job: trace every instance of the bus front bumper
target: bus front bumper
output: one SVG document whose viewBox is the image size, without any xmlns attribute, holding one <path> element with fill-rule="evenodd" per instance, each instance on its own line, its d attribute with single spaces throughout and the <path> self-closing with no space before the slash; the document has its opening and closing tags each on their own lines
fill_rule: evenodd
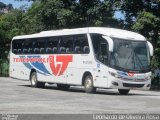
<svg viewBox="0 0 160 120">
<path fill-rule="evenodd" d="M 127 81 L 122 80 L 114 78 L 114 80 L 113 78 L 111 82 L 110 82 L 108 87 L 110 88 L 121 89 L 136 89 L 145 90 L 149 90 L 151 86 L 151 80 L 147 80 L 143 82 L 139 82 Z"/>
</svg>

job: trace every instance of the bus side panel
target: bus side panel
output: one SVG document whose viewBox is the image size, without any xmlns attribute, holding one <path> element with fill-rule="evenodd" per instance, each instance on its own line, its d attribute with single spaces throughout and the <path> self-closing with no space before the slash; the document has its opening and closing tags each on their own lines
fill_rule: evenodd
<svg viewBox="0 0 160 120">
<path fill-rule="evenodd" d="M 73 62 L 70 65 L 67 71 L 67 83 L 70 84 L 78 85 L 82 85 L 82 79 L 85 72 L 90 72 L 93 77 L 93 70 L 95 69 L 96 65 L 94 63 L 94 59 L 92 54 L 75 54 L 73 58 Z"/>
<path fill-rule="evenodd" d="M 71 62 L 66 63 L 68 64 L 66 67 L 65 63 L 66 65 L 65 59 L 67 55 L 57 54 L 52 54 L 48 55 L 42 55 L 41 58 L 45 58 L 46 61 L 44 63 L 40 63 L 44 65 L 43 66 L 42 72 L 44 73 L 40 73 L 41 71 L 38 72 L 38 81 L 44 82 L 55 83 L 61 83 L 66 84 L 66 80 L 67 76 L 66 75 L 68 67 L 68 66 L 70 63 Z"/>
<path fill-rule="evenodd" d="M 81 54 L 79 55 L 74 55 L 74 60 L 70 65 L 67 71 L 67 83 L 70 84 L 78 85 L 82 85 L 82 79 L 85 72 L 90 72 L 93 78 L 93 82 L 95 87 L 100 87 L 107 88 L 108 82 L 108 77 L 107 79 L 108 75 L 108 67 L 104 65 L 99 63 L 96 61 L 95 60 L 94 56 L 91 54 L 85 55 Z"/>
<path fill-rule="evenodd" d="M 16 78 L 19 79 L 29 80 L 30 70 L 26 68 L 26 67 L 23 63 L 18 60 L 20 59 L 19 55 L 16 55 L 11 52 L 10 53 L 10 66 L 9 71 L 10 77 Z"/>
<path fill-rule="evenodd" d="M 100 63 L 96 62 L 95 64 L 97 65 L 96 71 L 93 73 L 95 73 L 94 78 L 94 86 L 97 87 L 108 88 L 108 78 L 109 80 L 108 75 L 108 67 Z"/>
</svg>

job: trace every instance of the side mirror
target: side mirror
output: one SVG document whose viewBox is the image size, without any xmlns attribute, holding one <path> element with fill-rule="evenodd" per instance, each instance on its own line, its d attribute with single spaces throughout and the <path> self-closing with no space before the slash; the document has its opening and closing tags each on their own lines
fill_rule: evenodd
<svg viewBox="0 0 160 120">
<path fill-rule="evenodd" d="M 109 47 L 109 51 L 112 52 L 113 52 L 113 41 L 110 37 L 106 36 L 101 36 L 106 40 L 107 40 Z"/>
<path fill-rule="evenodd" d="M 153 48 L 152 44 L 148 41 L 147 42 L 149 48 L 150 56 L 153 56 Z"/>
</svg>

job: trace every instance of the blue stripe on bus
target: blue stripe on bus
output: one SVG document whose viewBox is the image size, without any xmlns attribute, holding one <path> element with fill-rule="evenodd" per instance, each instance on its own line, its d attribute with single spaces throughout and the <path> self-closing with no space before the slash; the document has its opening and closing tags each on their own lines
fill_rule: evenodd
<svg viewBox="0 0 160 120">
<path fill-rule="evenodd" d="M 36 62 L 34 63 L 23 63 L 27 68 L 31 70 L 32 69 L 34 68 L 30 65 L 33 65 L 37 70 L 38 68 L 37 72 L 41 74 L 46 75 L 46 74 L 51 75 L 44 65 L 43 63 Z M 29 58 L 40 58 L 40 56 L 26 56 Z M 20 58 L 27 58 L 24 56 L 20 56 Z M 42 71 L 42 72 L 41 73 L 41 71 Z"/>
<path fill-rule="evenodd" d="M 128 76 L 128 73 L 120 71 L 117 72 L 117 73 L 122 76 Z"/>
<path fill-rule="evenodd" d="M 47 74 L 51 75 L 44 65 L 43 63 L 36 62 L 32 62 L 34 63 L 31 63 L 34 67 L 43 72 L 46 74 Z M 40 58 L 40 56 L 26 56 L 29 58 Z"/>
</svg>

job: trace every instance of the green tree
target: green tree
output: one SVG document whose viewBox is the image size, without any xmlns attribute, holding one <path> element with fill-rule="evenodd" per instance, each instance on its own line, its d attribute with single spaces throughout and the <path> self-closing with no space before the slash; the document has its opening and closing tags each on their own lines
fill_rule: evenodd
<svg viewBox="0 0 160 120">
<path fill-rule="evenodd" d="M 44 23 L 41 22 L 41 18 L 39 14 L 39 12 L 41 9 L 41 4 L 40 2 L 36 2 L 32 4 L 31 8 L 28 9 L 26 13 L 25 11 L 22 21 L 23 25 L 22 32 L 23 30 L 23 33 L 27 34 L 36 33 L 41 31 L 46 30 L 44 26 Z"/>
<path fill-rule="evenodd" d="M 3 39 L 7 40 L 11 40 L 13 36 L 18 35 L 19 35 L 23 34 L 21 30 L 23 27 L 22 18 L 23 20 L 23 11 L 16 9 L 7 14 L 2 15 L 0 19 L 0 29 L 4 31 L 5 31 L 5 38 Z"/>
<path fill-rule="evenodd" d="M 78 16 L 76 21 L 80 22 L 78 23 L 77 24 L 81 23 L 79 24 L 82 26 L 110 26 L 114 27 L 119 24 L 118 23 L 117 20 L 113 18 L 114 14 L 114 12 L 112 8 L 112 4 L 108 1 L 96 0 L 92 0 L 88 1 L 84 0 L 79 0 L 79 2 L 77 4 L 76 13 L 78 13 Z"/>
<path fill-rule="evenodd" d="M 132 25 L 136 22 L 135 21 L 137 18 L 140 12 L 149 12 L 158 17 L 160 16 L 160 0 L 117 0 L 114 2 L 115 6 L 119 9 L 118 10 L 122 11 L 124 16 L 125 16 L 124 23 L 125 30 L 126 29 L 131 29 Z"/>
<path fill-rule="evenodd" d="M 87 1 L 85 0 L 78 0 L 80 1 L 74 0 L 41 0 L 34 2 L 34 3 L 28 12 L 29 14 L 27 15 L 35 16 L 35 20 L 36 18 L 38 22 L 43 25 L 43 30 L 67 28 L 83 27 L 92 26 L 114 26 L 118 25 L 118 24 L 117 20 L 113 18 L 114 14 L 114 12 L 111 5 L 108 1 L 94 0 Z"/>
<path fill-rule="evenodd" d="M 147 37 L 152 43 L 155 49 L 156 47 L 157 49 L 158 45 L 157 43 L 159 39 L 158 38 L 159 35 L 158 34 L 160 29 L 159 25 L 160 27 L 160 18 L 157 17 L 150 12 L 148 12 L 142 11 L 144 12 L 140 12 L 135 23 L 133 24 L 132 29 L 139 32 Z"/>
<path fill-rule="evenodd" d="M 23 34 L 24 33 L 20 30 L 23 28 L 23 23 L 21 22 L 23 17 L 23 12 L 19 10 L 16 9 L 16 10 L 11 11 L 10 13 L 1 15 L 0 18 L 0 55 L 2 59 L 7 58 L 7 55 L 9 54 L 7 54 L 9 50 L 9 45 L 11 40 L 14 36 Z"/>
</svg>

